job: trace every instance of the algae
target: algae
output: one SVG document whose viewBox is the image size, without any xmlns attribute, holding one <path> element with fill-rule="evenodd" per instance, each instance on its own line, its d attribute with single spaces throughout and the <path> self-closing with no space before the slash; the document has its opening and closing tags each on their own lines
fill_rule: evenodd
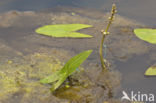
<svg viewBox="0 0 156 103">
<path fill-rule="evenodd" d="M 39 80 L 47 75 L 51 74 L 55 71 L 61 68 L 62 66 L 61 62 L 58 59 L 51 56 L 45 54 L 35 53 L 36 54 L 26 56 L 22 59 L 16 60 L 18 59 L 10 60 L 7 62 L 0 65 L 1 70 L 0 73 L 0 96 L 1 96 L 0 100 L 5 100 L 3 99 L 11 98 L 11 94 L 12 95 L 17 92 L 24 91 L 24 97 L 30 97 L 32 94 L 37 93 L 39 95 L 46 93 L 46 95 L 49 91 L 49 89 L 40 84 L 38 81 Z"/>
<path fill-rule="evenodd" d="M 111 72 L 113 74 L 104 75 L 101 73 L 101 69 L 94 66 L 88 66 L 84 71 L 84 69 L 80 67 L 80 71 L 78 71 L 73 75 L 70 78 L 70 83 L 68 79 L 66 82 L 69 82 L 69 87 L 64 86 L 67 84 L 63 84 L 53 95 L 48 89 L 52 86 L 50 85 L 43 85 L 39 83 L 39 80 L 46 76 L 53 74 L 54 72 L 58 70 L 62 67 L 64 63 L 59 60 L 56 55 L 57 53 L 54 56 L 53 52 L 47 53 L 36 52 L 36 53 L 23 56 L 23 58 L 16 58 L 9 60 L 2 64 L 0 64 L 1 71 L 0 74 L 0 93 L 1 99 L 0 97 L 0 102 L 6 103 L 8 102 L 17 103 L 17 101 L 20 103 L 35 102 L 40 103 L 44 102 L 47 103 L 51 102 L 55 103 L 62 102 L 83 103 L 90 102 L 88 103 L 93 103 L 97 102 L 101 103 L 102 101 L 107 100 L 108 96 L 107 93 L 109 92 L 107 86 L 106 88 L 102 87 L 105 86 L 105 82 L 106 80 L 110 82 L 113 80 L 114 84 L 110 83 L 112 87 L 111 87 L 113 91 L 120 85 L 120 79 L 118 74 Z M 110 77 L 115 77 L 116 79 L 112 78 Z"/>
</svg>

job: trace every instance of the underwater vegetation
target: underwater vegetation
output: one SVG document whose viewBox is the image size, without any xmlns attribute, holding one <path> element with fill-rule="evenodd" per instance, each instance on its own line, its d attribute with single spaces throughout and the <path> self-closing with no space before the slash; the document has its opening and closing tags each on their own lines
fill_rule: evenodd
<svg viewBox="0 0 156 103">
<path fill-rule="evenodd" d="M 14 89 L 7 85 L 5 91 L 9 87 L 8 92 L 4 94 L 3 87 L 5 85 L 0 85 L 2 86 L 0 90 L 2 95 L 7 96 L 5 97 L 9 98 L 4 100 L 7 101 L 1 103 L 6 103 L 8 100 L 9 102 L 10 103 L 17 103 L 17 100 L 22 102 L 23 103 L 28 103 L 28 101 L 32 102 L 33 101 L 39 103 L 60 103 L 59 101 L 70 101 L 73 103 L 87 103 L 85 102 L 94 103 L 102 103 L 106 101 L 110 103 L 118 103 L 117 100 L 113 100 L 113 98 L 108 100 L 108 93 L 112 98 L 112 95 L 115 95 L 116 91 L 115 91 L 120 85 L 120 73 L 113 70 L 109 73 L 105 73 L 101 72 L 101 67 L 97 65 L 97 61 L 94 59 L 96 62 L 89 61 L 89 60 L 84 63 L 90 63 L 88 64 L 83 64 L 83 68 L 85 65 L 85 69 L 80 74 L 77 70 L 71 75 L 68 77 L 72 78 L 72 84 L 68 85 L 71 86 L 66 88 L 66 83 L 71 83 L 68 79 L 63 83 L 60 86 L 54 93 L 56 93 L 56 95 L 52 93 L 49 89 L 50 89 L 52 84 L 55 84 L 55 82 L 53 83 L 43 85 L 38 81 L 60 70 L 71 57 L 71 54 L 73 57 L 77 53 L 81 52 L 81 50 L 89 50 L 93 48 L 87 48 L 90 46 L 86 46 L 86 48 L 80 48 L 82 44 L 86 45 L 84 42 L 81 42 L 85 40 L 88 43 L 86 44 L 91 43 L 92 46 L 96 44 L 96 49 L 94 49 L 94 54 L 96 51 L 98 56 L 97 44 L 99 44 L 100 39 L 96 42 L 95 38 L 99 36 L 100 37 L 100 29 L 104 28 L 103 27 L 99 28 L 99 21 L 97 22 L 92 19 L 89 19 L 91 23 L 83 22 L 79 21 L 79 19 L 75 17 L 71 17 L 71 18 L 76 20 L 81 23 L 88 24 L 95 24 L 93 30 L 94 28 L 94 33 L 91 28 L 88 33 L 85 34 L 91 34 L 96 35 L 94 34 L 95 30 L 99 32 L 96 33 L 97 36 L 91 39 L 90 38 L 86 39 L 70 39 L 66 38 L 67 42 L 67 43 L 63 43 L 65 48 L 60 47 L 58 50 L 56 43 L 55 45 L 53 41 L 59 41 L 66 42 L 63 38 L 51 38 L 51 37 L 34 34 L 27 37 L 24 40 L 32 42 L 30 44 L 34 45 L 37 41 L 37 44 L 42 44 L 47 43 L 45 40 L 47 37 L 49 40 L 48 44 L 52 46 L 50 48 L 45 45 L 46 46 L 29 46 L 37 49 L 38 50 L 31 53 L 35 53 L 41 50 L 40 49 L 40 48 L 46 50 L 41 53 L 40 52 L 36 54 L 36 56 L 30 57 L 34 60 L 24 60 L 26 65 L 22 65 L 22 60 L 17 61 L 18 64 L 15 64 L 16 61 L 12 60 L 12 63 L 10 60 L 7 62 L 11 64 L 4 64 L 5 66 L 9 65 L 10 69 L 5 69 L 11 72 L 9 72 L 10 77 L 9 75 L 8 77 L 8 72 L 4 72 L 4 74 L 6 74 L 5 78 L 9 77 L 14 82 L 8 82 L 8 79 L 4 79 L 10 86 L 11 84 L 9 83 L 15 83 L 16 79 L 12 78 L 15 77 L 20 77 L 20 75 L 11 75 L 12 72 L 19 68 L 16 67 L 18 66 L 23 69 L 18 70 L 21 72 L 25 74 L 25 78 L 21 78 L 19 83 L 24 84 L 24 86 L 15 85 L 14 87 L 17 88 L 17 91 L 13 91 Z M 73 45 L 76 41 L 78 41 L 82 43 L 81 44 L 77 44 L 76 48 L 79 48 L 79 51 L 75 52 L 75 50 L 67 50 L 69 47 L 65 49 L 69 42 Z M 44 22 L 47 21 L 47 24 L 49 24 L 49 19 L 41 22 L 40 24 L 35 25 L 34 26 L 29 28 L 35 28 L 41 25 L 41 24 L 45 24 Z M 51 56 L 55 56 L 60 61 L 61 65 L 56 66 L 55 67 L 55 63 L 57 65 L 57 63 L 55 59 L 51 58 Z M 34 13 L 33 16 L 29 14 L 28 19 L 32 18 L 36 14 L 35 18 L 38 17 L 38 13 Z M 101 22 L 108 19 L 107 18 L 104 14 L 104 18 L 100 21 L 103 26 L 105 22 Z M 47 54 L 46 53 L 52 51 L 50 50 L 54 48 L 56 48 L 56 50 L 51 53 Z M 39 58 L 37 61 L 33 59 L 44 56 L 42 55 L 45 54 L 45 58 Z M 109 89 L 107 88 L 111 88 L 113 94 L 112 94 L 108 91 Z M 27 24 L 28 27 L 30 23 L 34 24 L 34 22 L 30 21 Z M 105 81 L 109 82 L 109 87 L 107 87 Z M 77 23 L 75 22 L 69 22 L 65 20 L 67 24 L 72 23 Z M 26 16 L 28 15 L 21 12 L 19 14 L 23 13 L 22 15 Z M 60 22 L 56 22 L 59 24 L 63 21 L 57 20 Z M 96 24 L 99 29 L 99 30 L 95 29 L 96 27 Z M 88 18 L 83 20 L 81 21 L 85 21 L 88 20 Z M 34 86 L 28 84 L 33 83 L 34 83 Z M 24 19 L 20 17 L 20 21 L 21 20 Z M 68 55 L 67 56 L 66 51 L 68 51 Z M 43 15 L 47 16 L 44 12 Z M 61 18 L 65 16 L 63 14 Z M 24 55 L 25 58 L 28 55 Z M 58 14 L 58 20 L 59 18 L 60 17 Z M 57 99 L 58 101 L 59 102 L 55 102 Z M 11 94 L 8 96 L 9 92 Z M 91 42 L 89 41 L 94 41 L 95 42 Z M 93 55 L 89 57 L 95 56 L 92 54 Z M 24 17 L 25 21 L 26 17 Z M 22 25 L 24 24 L 20 22 Z M 83 31 L 87 31 L 87 29 Z M 58 52 L 60 53 L 62 54 L 58 54 Z M 1 61 L 5 61 L 3 60 L 1 59 Z M 80 71 L 81 67 L 79 67 Z M 22 27 L 26 28 L 25 26 Z M 27 77 L 32 76 L 29 78 Z M 3 71 L 2 68 L 1 71 Z M 23 98 L 20 97 L 23 96 Z M 29 47 L 28 50 L 30 49 Z M 14 57 L 17 58 L 19 57 Z M 0 98 L 3 99 L 5 98 Z"/>
<path fill-rule="evenodd" d="M 57 59 L 52 57 L 52 56 L 56 55 L 55 52 L 45 55 L 39 53 L 34 55 L 30 57 L 32 59 L 25 60 L 22 63 L 14 61 L 9 60 L 6 64 L 0 64 L 3 65 L 0 80 L 2 84 L 0 91 L 1 96 L 5 95 L 5 98 L 9 98 L 11 100 L 18 100 L 15 98 L 23 96 L 22 100 L 21 98 L 22 103 L 27 99 L 34 102 L 40 103 L 65 103 L 80 103 L 119 103 L 115 101 L 106 100 L 113 97 L 114 90 L 120 84 L 119 82 L 120 78 L 117 78 L 116 73 L 111 71 L 112 68 L 108 69 L 107 61 L 108 62 L 103 54 L 105 55 L 105 51 L 102 51 L 102 55 L 101 59 L 104 64 L 105 68 L 98 66 L 89 66 L 90 64 L 85 68 L 85 71 L 79 72 L 81 70 L 76 70 L 78 58 L 72 57 L 71 51 L 69 51 L 68 59 L 66 58 L 63 65 L 61 60 L 62 58 L 58 56 Z M 71 27 L 75 28 L 74 26 L 77 22 L 77 13 L 72 17 L 70 13 L 69 16 L 65 13 L 61 14 L 63 15 L 59 16 L 53 25 L 49 25 L 48 29 L 48 34 L 44 34 L 47 36 L 34 35 L 29 36 L 27 39 L 34 41 L 36 40 L 41 41 L 37 44 L 43 44 L 47 38 L 51 41 L 55 41 L 64 42 L 63 40 L 64 38 L 50 38 L 45 36 L 57 37 L 56 35 L 59 37 L 59 32 L 61 31 L 65 38 L 70 38 L 70 37 L 66 35 L 77 31 L 69 31 L 60 27 L 63 25 L 67 26 L 74 25 Z M 95 26 L 94 30 L 88 30 L 91 31 L 85 34 L 89 34 L 97 32 L 96 34 L 100 34 L 100 29 L 101 29 L 105 26 L 102 22 L 106 20 L 106 18 L 100 20 L 90 19 L 90 22 L 81 22 L 88 20 L 88 18 L 78 22 L 82 25 L 91 24 Z M 123 43 L 122 39 L 126 40 L 130 36 L 125 37 L 125 33 L 132 36 L 130 32 L 129 28 L 125 27 L 123 35 L 117 35 L 122 32 L 115 31 L 121 28 L 123 27 L 117 26 L 114 28 L 115 30 L 114 34 L 111 28 L 110 33 L 118 36 L 115 36 L 121 38 L 116 40 L 112 39 L 111 43 L 106 43 L 111 45 L 113 41 L 117 49 L 121 44 L 116 42 L 121 40 L 122 45 Z M 78 40 L 82 46 L 84 42 L 81 42 L 81 40 L 85 40 L 88 44 L 92 45 L 96 45 L 97 50 L 97 45 L 101 39 L 101 35 L 99 35 L 98 43 L 94 41 L 94 42 L 87 41 L 88 40 L 94 40 L 89 37 L 88 39 L 67 39 L 71 44 Z M 131 40 L 133 41 L 128 43 L 132 43 L 134 44 L 129 46 L 133 47 L 130 51 L 129 48 L 126 52 L 130 53 L 135 54 L 134 48 L 133 48 L 139 42 Z M 107 41 L 106 37 L 109 33 L 109 30 L 102 30 L 102 36 L 104 36 L 103 42 Z M 49 30 L 52 26 L 58 26 L 57 34 L 51 35 L 52 32 L 56 30 L 50 31 Z M 49 18 L 46 23 L 42 21 L 36 25 L 32 28 L 35 28 L 43 24 L 49 24 Z M 48 42 L 50 48 L 57 48 L 54 42 Z M 113 19 L 109 18 L 108 24 L 106 26 L 108 25 L 112 23 Z M 62 56 L 67 54 L 60 50 L 61 46 L 59 48 L 59 52 L 62 52 Z M 63 102 L 54 102 L 56 98 L 61 100 Z M 85 50 L 91 50 L 90 46 L 86 46 Z M 69 17 L 74 19 L 72 22 L 69 22 L 68 19 Z M 69 83 L 70 87 L 66 87 L 66 83 Z M 119 50 L 122 54 L 126 55 L 126 53 Z M 76 52 L 86 53 L 87 51 L 82 52 L 77 50 Z M 70 45 L 65 43 L 64 43 L 64 47 Z M 36 15 L 35 12 L 30 15 Z M 113 35 L 109 35 L 108 38 L 108 39 Z M 36 18 L 41 16 L 33 17 L 37 20 Z M 79 48 L 80 45 L 74 47 Z M 84 50 L 84 48 L 82 48 L 78 50 Z M 89 54 L 82 56 L 83 58 Z M 99 51 L 94 49 L 94 52 Z M 42 15 L 46 15 L 48 17 L 44 12 Z M 83 36 L 79 37 L 77 38 L 83 38 Z M 18 103 L 17 102 L 10 102 L 12 103 Z M 33 36 L 35 38 L 29 38 Z M 74 40 L 71 43 L 70 40 Z M 95 69 L 93 71 L 91 67 Z M 106 50 L 104 49 L 102 48 L 101 50 Z M 32 97 L 33 95 L 32 99 L 28 99 Z M 109 48 L 109 45 L 106 46 Z M 51 88 L 51 91 L 48 89 Z M 101 25 L 99 24 L 101 21 Z M 29 22 L 27 25 L 29 26 Z M 43 32 L 47 30 L 43 30 Z M 124 47 L 120 49 L 124 49 Z M 107 70 L 107 72 L 103 71 Z M 59 24 L 64 23 L 66 24 Z M 36 97 L 34 96 L 39 95 Z M 118 29 L 115 28 L 118 27 Z M 81 69 L 81 67 L 78 68 Z M 113 17 L 115 16 L 110 16 Z M 38 33 L 41 34 L 43 33 Z M 72 37 L 75 38 L 77 37 Z M 127 48 L 127 43 L 126 46 Z M 108 53 L 107 56 L 108 58 Z M 137 103 L 139 102 L 134 102 Z"/>
<path fill-rule="evenodd" d="M 45 78 L 41 80 L 39 81 L 44 84 L 56 82 L 56 83 L 53 84 L 51 90 L 53 92 L 70 76 L 87 57 L 91 54 L 92 50 L 88 50 L 90 51 L 85 51 L 77 55 L 69 60 L 62 69 L 56 72 L 50 76 Z M 91 25 L 79 24 L 59 24 L 57 25 L 48 25 L 41 27 L 37 29 L 36 28 L 36 33 L 42 34 L 47 36 L 58 37 L 79 37 L 83 38 L 84 37 L 93 37 L 88 35 L 75 32 L 77 30 L 79 30 L 85 28 L 92 27 Z M 112 6 L 111 12 L 111 16 L 109 17 L 109 21 L 107 26 L 105 30 L 106 31 L 102 30 L 101 29 L 102 37 L 99 50 L 100 58 L 101 62 L 101 66 L 104 73 L 105 72 L 108 70 L 107 67 L 106 62 L 107 62 L 105 58 L 104 60 L 103 53 L 103 46 L 105 37 L 109 34 L 108 30 L 109 30 L 111 24 L 114 19 L 114 16 L 117 11 L 116 10 L 116 6 L 114 3 Z M 109 88 L 109 92 L 110 98 L 112 94 L 111 91 L 111 87 L 108 81 L 104 83 L 107 84 L 105 85 Z"/>
<path fill-rule="evenodd" d="M 8 103 L 17 103 L 18 100 L 21 103 L 28 103 L 29 100 L 34 100 L 31 98 L 37 99 L 39 95 L 47 93 L 48 96 L 48 93 L 49 89 L 44 86 L 40 83 L 38 81 L 46 75 L 49 75 L 56 71 L 60 68 L 62 68 L 62 64 L 61 64 L 60 60 L 55 57 L 54 53 L 52 53 L 48 55 L 45 53 L 36 53 L 29 55 L 25 56 L 22 58 L 17 58 L 10 60 L 2 60 L 6 62 L 1 63 L 0 68 L 1 68 L 0 75 L 0 96 L 1 96 L 0 100 L 2 103 L 6 103 L 2 100 L 7 100 L 8 98 Z M 42 95 L 43 98 L 42 99 L 45 97 Z M 33 98 L 32 96 L 33 93 Z M 17 94 L 17 98 L 16 96 Z"/>
<path fill-rule="evenodd" d="M 54 74 L 58 71 L 60 71 L 63 67 L 63 63 L 61 62 L 61 58 L 58 58 L 57 55 L 65 55 L 70 56 L 70 51 L 68 55 L 66 53 L 66 52 L 59 50 L 55 50 L 51 51 L 48 51 L 48 53 L 45 51 L 24 56 L 23 58 L 19 59 L 10 60 L 0 65 L 1 70 L 0 75 L 0 88 L 1 86 L 0 93 L 0 97 L 1 95 L 0 101 L 6 100 L 10 103 L 16 103 L 17 99 L 21 103 L 29 103 L 29 101 L 37 101 L 37 103 L 50 103 L 47 101 L 51 101 L 53 103 L 59 103 L 59 101 L 73 101 L 73 103 L 85 103 L 85 101 L 89 101 L 91 103 L 96 103 L 96 101 L 102 101 L 106 100 L 107 96 L 107 87 L 103 87 L 105 86 L 105 82 L 103 81 L 109 81 L 109 79 L 112 81 L 111 88 L 114 89 L 120 84 L 120 78 L 118 78 L 118 76 L 115 72 L 103 74 L 100 70 L 99 67 L 92 66 L 88 66 L 88 70 L 87 71 L 85 67 L 85 71 L 80 71 L 84 68 L 80 67 L 79 66 L 79 71 L 75 71 L 73 75 L 72 74 L 69 81 L 67 77 L 66 83 L 70 82 L 72 85 L 70 83 L 70 87 L 66 87 L 66 84 L 61 84 L 61 88 L 60 86 L 58 90 L 57 88 L 56 94 L 52 95 L 50 90 L 51 86 L 52 85 L 44 85 L 39 82 L 39 80 L 49 75 Z M 85 53 L 90 52 L 92 51 L 85 51 Z M 68 59 L 66 58 L 65 62 Z M 7 102 L 3 102 L 1 103 L 5 103 Z M 115 77 L 116 79 L 113 78 Z M 114 102 L 117 103 L 119 102 Z"/>
<path fill-rule="evenodd" d="M 89 27 L 93 27 L 91 25 L 81 24 L 59 24 L 55 25 L 47 25 L 37 29 L 36 30 L 37 33 L 49 36 L 56 37 L 72 37 L 74 38 L 93 37 L 85 34 L 77 33 L 74 31 L 78 30 Z M 50 83 L 57 81 L 55 85 L 55 83 L 53 83 L 51 90 L 52 92 L 56 90 L 71 74 L 73 72 L 74 72 L 79 65 L 78 65 L 74 67 L 67 66 L 66 65 L 70 65 L 70 63 L 68 61 L 67 64 L 64 65 L 66 66 L 62 68 L 60 71 L 56 72 L 52 75 L 48 77 L 41 80 L 39 81 L 42 83 L 47 84 L 45 83 Z M 109 20 L 107 26 L 105 30 L 101 30 L 102 36 L 99 50 L 101 65 L 101 69 L 102 67 L 103 72 L 108 72 L 107 66 L 106 62 L 107 62 L 103 55 L 103 49 L 104 41 L 107 35 L 109 35 L 109 31 L 110 25 L 111 25 L 113 21 L 115 16 L 114 16 L 117 11 L 116 10 L 116 5 L 114 4 L 113 3 L 111 11 L 111 15 L 108 20 Z M 155 30 L 145 29 L 135 29 L 134 31 L 137 37 L 150 43 L 156 44 L 154 43 L 156 43 L 155 40 L 156 40 L 155 35 Z M 146 75 L 153 75 L 156 73 L 152 71 L 155 70 L 155 66 L 153 66 L 147 70 L 145 74 Z M 111 98 L 111 90 L 109 82 L 105 82 L 105 86 L 110 89 L 109 90 L 108 96 L 109 94 Z M 73 61 L 74 62 L 73 58 L 69 61 Z M 71 70 L 72 72 L 69 73 L 67 72 Z M 89 56 L 88 54 L 87 58 Z M 84 58 L 83 62 L 85 60 Z M 66 69 L 64 69 L 65 67 L 66 67 Z M 85 27 L 82 27 L 83 26 Z M 150 35 L 147 35 L 148 34 Z M 72 70 L 73 69 L 75 70 Z"/>
</svg>

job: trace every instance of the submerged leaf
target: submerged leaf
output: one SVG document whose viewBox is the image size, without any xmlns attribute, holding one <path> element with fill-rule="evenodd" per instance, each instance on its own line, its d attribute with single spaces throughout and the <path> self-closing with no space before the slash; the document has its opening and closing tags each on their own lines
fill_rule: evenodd
<svg viewBox="0 0 156 103">
<path fill-rule="evenodd" d="M 92 52 L 92 50 L 90 50 L 82 52 L 77 55 L 73 57 L 66 63 L 62 69 L 56 72 L 52 75 L 45 78 L 39 81 L 44 84 L 47 83 L 51 83 L 56 81 L 57 82 L 53 84 L 51 90 L 51 91 L 55 91 L 66 79 L 66 78 L 72 74 L 76 69 L 80 65 L 85 61 Z"/>
<path fill-rule="evenodd" d="M 156 44 L 156 29 L 149 29 L 144 28 L 140 29 L 135 29 L 134 32 L 138 38 L 139 38 L 150 43 L 155 44 Z"/>
<path fill-rule="evenodd" d="M 156 76 L 156 65 L 152 65 L 154 66 L 149 67 L 145 73 L 146 76 Z"/>
<path fill-rule="evenodd" d="M 84 34 L 76 32 L 75 31 L 86 28 L 92 27 L 92 25 L 80 24 L 58 24 L 56 25 L 46 25 L 37 29 L 36 30 L 37 33 L 49 36 L 56 37 L 68 37 L 79 38 L 84 37 L 82 38 L 87 37 L 93 37 L 90 35 Z"/>
</svg>

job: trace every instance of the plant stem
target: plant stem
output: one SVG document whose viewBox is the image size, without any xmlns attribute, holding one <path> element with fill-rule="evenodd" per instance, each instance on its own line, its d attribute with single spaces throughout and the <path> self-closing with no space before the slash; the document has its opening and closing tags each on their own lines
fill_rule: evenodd
<svg viewBox="0 0 156 103">
<path fill-rule="evenodd" d="M 107 34 L 108 36 L 109 34 L 108 29 L 109 31 L 110 25 L 111 25 L 113 20 L 114 20 L 114 16 L 116 12 L 116 6 L 114 3 L 112 6 L 111 12 L 111 16 L 109 17 L 109 21 L 107 26 L 105 30 L 101 30 L 102 36 L 103 34 L 100 45 L 99 52 L 101 63 L 102 68 L 103 70 L 107 70 L 106 65 L 104 61 L 103 52 L 103 46 L 104 40 Z"/>
</svg>

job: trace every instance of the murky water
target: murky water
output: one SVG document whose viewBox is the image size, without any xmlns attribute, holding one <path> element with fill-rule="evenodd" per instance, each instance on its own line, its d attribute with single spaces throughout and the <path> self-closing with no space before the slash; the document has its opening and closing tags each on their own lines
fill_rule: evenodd
<svg viewBox="0 0 156 103">
<path fill-rule="evenodd" d="M 102 10 L 107 11 L 109 11 L 110 7 L 110 6 L 114 1 L 117 3 L 118 13 L 123 16 L 125 16 L 129 18 L 133 19 L 137 21 L 145 23 L 149 25 L 156 25 L 156 23 L 152 21 L 156 21 L 156 12 L 155 14 L 156 5 L 155 7 L 156 1 L 154 0 L 133 0 L 65 0 L 43 0 L 45 1 L 41 0 L 1 0 L 0 3 L 0 12 L 4 12 L 10 10 L 41 10 L 41 9 L 57 7 L 62 6 L 67 6 L 87 8 L 93 8 Z"/>
<path fill-rule="evenodd" d="M 62 49 L 70 51 L 74 54 L 88 49 L 93 49 L 94 51 L 93 55 L 89 58 L 91 62 L 95 62 L 99 63 L 98 56 L 98 52 L 97 48 L 100 40 L 99 31 L 102 29 L 107 17 L 103 17 L 103 13 L 106 11 L 110 11 L 112 1 L 108 0 L 65 0 L 67 1 L 59 0 L 3 0 L 0 3 L 0 12 L 5 14 L 1 14 L 1 20 L 3 20 L 0 24 L 0 43 L 7 45 L 7 48 L 3 49 L 5 46 L 1 46 L 2 50 L 0 53 L 0 55 L 8 55 L 8 57 L 12 57 L 19 56 L 24 55 L 38 51 L 38 49 L 42 47 Z M 122 86 L 121 90 L 130 91 L 140 91 L 143 93 L 154 93 L 156 96 L 155 77 L 146 77 L 143 75 L 148 67 L 155 63 L 156 59 L 156 46 L 151 44 L 146 43 L 138 39 L 134 36 L 132 32 L 133 28 L 140 27 L 145 27 L 142 25 L 123 18 L 117 17 L 117 20 L 113 27 L 111 31 L 113 34 L 107 38 L 106 43 L 108 47 L 107 54 L 107 59 L 114 65 L 113 68 L 119 70 L 122 74 Z M 49 24 L 49 21 L 54 24 L 61 23 L 77 23 L 76 19 L 81 23 L 91 24 L 95 26 L 92 31 L 91 29 L 82 31 L 95 36 L 96 37 L 92 39 L 71 39 L 63 38 L 59 39 L 46 37 L 35 34 L 33 30 L 37 27 L 42 25 Z M 156 23 L 152 21 L 156 21 L 156 12 L 155 14 L 156 5 L 155 7 L 156 1 L 154 0 L 137 0 L 139 1 L 131 0 L 117 0 L 118 14 L 142 23 L 145 25 L 151 25 L 152 27 L 156 26 Z M 10 10 L 29 11 L 46 11 L 46 13 L 39 13 L 39 14 L 31 12 L 20 13 L 16 12 L 6 13 Z M 53 11 L 61 11 L 59 15 L 53 14 L 48 14 Z M 73 18 L 77 19 L 72 18 L 71 12 L 75 12 L 77 15 Z M 55 7 L 62 7 L 64 6 L 67 8 L 61 9 L 53 9 Z M 73 9 L 73 7 L 82 8 L 80 9 Z M 119 97 L 121 96 L 121 92 L 119 92 Z M 55 20 L 51 20 L 52 17 Z M 47 9 L 51 7 L 52 9 Z"/>
</svg>

